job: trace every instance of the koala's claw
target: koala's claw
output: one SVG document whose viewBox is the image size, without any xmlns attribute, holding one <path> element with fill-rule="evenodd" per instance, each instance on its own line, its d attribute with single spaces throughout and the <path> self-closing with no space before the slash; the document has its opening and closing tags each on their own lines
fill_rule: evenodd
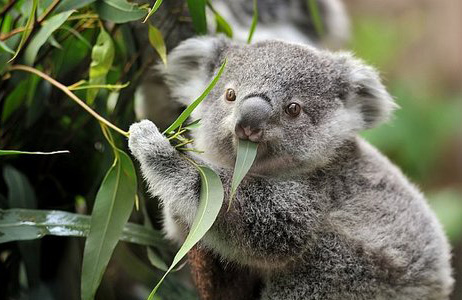
<svg viewBox="0 0 462 300">
<path fill-rule="evenodd" d="M 132 124 L 129 129 L 129 133 L 130 133 L 128 145 L 131 152 L 139 161 L 144 154 L 150 154 L 152 155 L 162 151 L 162 149 L 171 148 L 171 146 L 165 136 L 160 133 L 158 129 L 154 123 L 148 120 L 143 120 L 139 122 Z"/>
</svg>

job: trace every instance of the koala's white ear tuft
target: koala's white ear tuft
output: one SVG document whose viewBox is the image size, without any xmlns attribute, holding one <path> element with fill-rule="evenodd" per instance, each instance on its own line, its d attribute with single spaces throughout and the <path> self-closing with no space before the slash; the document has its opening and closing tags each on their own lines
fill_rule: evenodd
<svg viewBox="0 0 462 300">
<path fill-rule="evenodd" d="M 183 104 L 187 105 L 200 95 L 214 75 L 214 71 L 221 65 L 224 51 L 230 41 L 222 37 L 201 37 L 191 38 L 182 42 L 168 54 L 168 58 L 167 65 L 160 64 L 155 67 L 163 76 L 173 98 Z"/>
<path fill-rule="evenodd" d="M 391 117 L 392 113 L 398 106 L 394 101 L 392 97 L 387 91 L 380 79 L 378 72 L 373 68 L 365 64 L 361 60 L 354 58 L 350 53 L 342 53 L 340 56 L 341 60 L 345 63 L 347 70 L 346 76 L 351 85 L 351 89 L 347 101 L 351 103 L 358 110 L 363 120 L 363 128 L 372 128 L 386 121 Z"/>
</svg>

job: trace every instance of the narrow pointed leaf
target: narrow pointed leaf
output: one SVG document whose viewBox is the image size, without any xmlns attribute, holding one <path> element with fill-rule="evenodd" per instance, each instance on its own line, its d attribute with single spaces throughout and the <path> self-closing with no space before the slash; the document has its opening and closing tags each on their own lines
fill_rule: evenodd
<svg viewBox="0 0 462 300">
<path fill-rule="evenodd" d="M 197 166 L 201 179 L 201 185 L 199 205 L 197 212 L 189 233 L 180 249 L 175 256 L 172 263 L 167 271 L 149 295 L 148 300 L 153 300 L 155 294 L 165 278 L 187 253 L 207 232 L 211 227 L 216 219 L 222 206 L 224 194 L 222 183 L 218 175 L 208 167 L 204 166 Z"/>
<path fill-rule="evenodd" d="M 165 134 L 170 132 L 176 129 L 186 121 L 186 120 L 195 108 L 201 103 L 214 87 L 218 81 L 223 72 L 226 65 L 226 59 L 221 66 L 217 74 L 212 80 L 202 94 L 187 107 L 180 115 L 163 133 Z"/>
<path fill-rule="evenodd" d="M 38 0 L 33 0 L 33 2 L 30 14 L 26 23 L 24 33 L 23 31 L 22 36 L 20 42 L 16 51 L 12 58 L 7 62 L 9 62 L 13 61 L 17 56 L 21 50 L 28 38 L 32 31 L 32 29 L 35 17 L 35 13 L 37 9 L 38 4 Z"/>
<path fill-rule="evenodd" d="M 258 22 L 258 9 L 257 0 L 253 0 L 253 16 L 251 25 L 248 36 L 247 43 L 250 44 Z"/>
<path fill-rule="evenodd" d="M 220 14 L 216 13 L 215 12 L 216 26 L 216 31 L 220 33 L 223 33 L 230 38 L 234 37 L 233 36 L 233 32 L 232 28 L 229 24 Z"/>
<path fill-rule="evenodd" d="M 11 150 L 0 150 L 0 156 L 13 155 L 18 155 L 22 154 L 29 155 L 47 155 L 62 154 L 66 154 L 71 153 L 67 150 L 56 151 L 50 152 L 31 152 L 27 151 Z"/>
<path fill-rule="evenodd" d="M 110 69 L 112 65 L 115 53 L 114 46 L 113 42 L 109 34 L 102 28 L 98 36 L 97 41 L 92 50 L 92 61 L 90 65 L 89 78 L 89 85 L 104 85 L 106 82 L 106 76 Z M 97 95 L 99 89 L 89 89 L 87 92 L 87 103 L 92 104 Z"/>
<path fill-rule="evenodd" d="M 47 40 L 55 30 L 57 30 L 68 18 L 74 11 L 68 11 L 61 13 L 54 16 L 44 22 L 43 25 L 38 32 L 33 38 L 27 48 L 24 55 L 25 59 L 25 63 L 28 65 L 33 65 L 40 48 L 44 45 Z"/>
<path fill-rule="evenodd" d="M 229 207 L 231 206 L 232 200 L 235 193 L 239 185 L 250 169 L 256 157 L 257 153 L 258 144 L 247 140 L 243 140 L 239 139 L 238 143 L 237 154 L 231 187 L 231 194 L 229 202 Z"/>
<path fill-rule="evenodd" d="M 91 216 L 60 211 L 27 209 L 14 209 L 0 210 L 0 243 L 4 243 L 14 241 L 30 240 L 39 239 L 46 235 L 76 237 L 84 237 L 88 236 L 90 229 Z M 124 226 L 119 240 L 142 245 L 157 247 L 166 246 L 161 233 L 138 224 L 128 223 Z"/>
<path fill-rule="evenodd" d="M 162 3 L 162 0 L 157 0 L 154 4 L 152 8 L 150 8 L 148 13 L 144 20 L 143 21 L 144 24 L 158 9 Z"/>
<path fill-rule="evenodd" d="M 319 36 L 323 36 L 324 34 L 324 27 L 321 16 L 317 0 L 307 0 L 307 3 L 312 21 L 316 31 Z"/>
<path fill-rule="evenodd" d="M 151 45 L 156 51 L 164 64 L 165 66 L 167 63 L 167 52 L 163 36 L 159 29 L 151 25 L 149 25 L 149 41 Z"/>
<path fill-rule="evenodd" d="M 124 227 L 133 209 L 136 191 L 136 176 L 134 166 L 128 155 L 122 151 L 117 149 L 117 157 L 114 164 L 109 170 L 101 185 L 96 197 L 91 219 L 91 226 L 89 234 L 85 244 L 81 283 L 81 300 L 87 300 L 94 299 L 95 294 L 114 249 L 122 233 Z"/>
<path fill-rule="evenodd" d="M 206 0 L 187 0 L 187 2 L 191 18 L 192 18 L 193 25 L 195 30 L 197 34 L 202 35 L 203 35 L 207 34 L 207 30 L 206 11 L 205 12 L 206 6 Z"/>
</svg>

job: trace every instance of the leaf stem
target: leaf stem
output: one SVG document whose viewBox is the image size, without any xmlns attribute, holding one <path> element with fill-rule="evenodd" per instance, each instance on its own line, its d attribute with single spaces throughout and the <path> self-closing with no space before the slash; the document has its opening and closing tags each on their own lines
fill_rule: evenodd
<svg viewBox="0 0 462 300">
<path fill-rule="evenodd" d="M 70 98 L 84 109 L 95 118 L 109 127 L 126 137 L 129 137 L 129 133 L 117 127 L 101 116 L 89 107 L 85 102 L 80 99 L 74 94 L 64 85 L 54 79 L 46 74 L 34 68 L 28 66 L 22 65 L 12 65 L 7 69 L 11 71 L 18 70 L 25 71 L 36 75 L 46 80 L 69 96 Z"/>
</svg>

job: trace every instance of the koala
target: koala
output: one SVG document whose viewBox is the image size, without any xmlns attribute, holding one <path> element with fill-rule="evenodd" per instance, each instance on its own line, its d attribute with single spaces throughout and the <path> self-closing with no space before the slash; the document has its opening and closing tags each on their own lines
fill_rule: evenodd
<svg viewBox="0 0 462 300">
<path fill-rule="evenodd" d="M 192 131 L 194 146 L 205 153 L 190 156 L 200 164 L 207 165 L 219 174 L 225 190 L 225 202 L 216 222 L 198 245 L 228 264 L 238 266 L 259 278 L 259 292 L 247 299 L 407 299 L 448 299 L 453 283 L 450 261 L 450 247 L 441 226 L 427 204 L 425 198 L 385 156 L 357 135 L 359 131 L 377 126 L 387 120 L 396 106 L 374 69 L 348 53 L 320 50 L 310 46 L 279 41 L 266 41 L 248 45 L 216 37 L 201 37 L 186 40 L 171 52 L 166 69 L 161 67 L 172 96 L 181 103 L 187 104 L 201 93 L 226 57 L 227 65 L 218 83 L 193 113 L 192 119 L 201 119 L 201 127 Z M 197 211 L 200 191 L 200 177 L 196 169 L 178 153 L 152 122 L 145 120 L 130 126 L 129 148 L 137 160 L 152 195 L 160 198 L 163 208 L 165 232 L 169 238 L 180 241 L 185 237 Z M 227 211 L 238 139 L 246 139 L 259 144 L 256 160 L 236 192 L 231 208 Z"/>
<path fill-rule="evenodd" d="M 320 0 L 316 1 L 323 27 L 322 32 L 318 32 L 315 27 L 307 0 L 258 0 L 258 9 L 259 20 L 252 41 L 260 41 L 273 38 L 283 39 L 287 41 L 321 46 L 327 46 L 338 48 L 345 44 L 349 37 L 350 28 L 348 15 L 341 0 Z M 158 126 L 164 129 L 175 119 L 183 107 L 178 103 L 172 103 L 162 75 L 155 69 L 151 69 L 144 76 L 135 98 L 135 112 L 138 119 L 148 118 L 155 121 Z M 194 32 L 191 22 L 180 22 L 179 19 L 187 17 L 188 13 L 184 0 L 172 0 L 164 2 L 156 14 L 160 17 L 149 19 L 153 24 L 160 29 L 164 36 L 167 48 L 172 49 L 182 41 L 193 36 Z M 213 0 L 213 7 L 226 19 L 233 29 L 233 39 L 246 42 L 253 17 L 253 0 Z M 153 57 L 153 51 L 149 45 L 147 27 L 140 23 L 135 25 L 134 31 L 137 37 L 138 43 L 151 51 L 144 51 L 142 61 L 150 61 Z M 207 20 L 209 32 L 216 33 L 216 25 L 214 13 L 208 8 L 207 13 Z"/>
</svg>

